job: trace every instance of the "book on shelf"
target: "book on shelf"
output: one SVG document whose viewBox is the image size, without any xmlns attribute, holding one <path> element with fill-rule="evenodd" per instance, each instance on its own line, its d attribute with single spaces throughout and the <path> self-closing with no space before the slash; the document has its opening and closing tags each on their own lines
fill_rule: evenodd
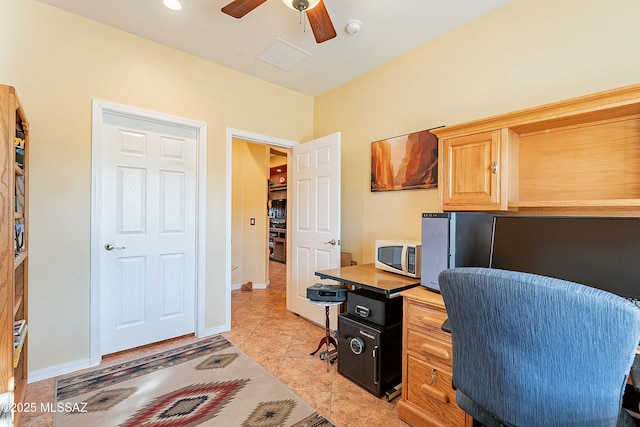
<svg viewBox="0 0 640 427">
<path fill-rule="evenodd" d="M 27 326 L 25 321 L 21 320 L 19 325 L 16 326 L 14 322 L 14 333 L 13 340 L 14 348 L 18 348 L 22 346 L 24 342 L 24 340 L 26 336 Z"/>
<path fill-rule="evenodd" d="M 14 321 L 13 334 L 14 340 L 14 344 L 16 340 L 16 337 L 19 337 L 22 333 L 26 327 L 26 321 L 24 319 L 20 320 Z"/>
<path fill-rule="evenodd" d="M 15 251 L 20 251 L 23 249 L 24 243 L 24 224 L 15 224 L 15 234 L 14 247 Z"/>
<path fill-rule="evenodd" d="M 19 138 L 24 140 L 25 136 L 25 132 L 24 127 L 22 122 L 18 120 L 19 121 L 16 121 L 15 131 L 16 133 L 16 138 Z"/>
<path fill-rule="evenodd" d="M 24 165 L 24 145 L 25 143 L 24 138 L 24 134 L 23 134 L 22 138 L 16 136 L 15 141 L 15 162 L 22 168 Z"/>
<path fill-rule="evenodd" d="M 27 333 L 27 326 L 25 320 L 22 320 L 14 322 L 14 338 L 13 343 L 14 347 L 13 360 L 13 367 L 16 368 L 18 364 Z M 16 336 L 16 331 L 19 333 Z"/>
<path fill-rule="evenodd" d="M 14 208 L 16 212 L 24 212 L 25 204 L 25 181 L 24 176 L 16 176 L 15 183 L 15 200 L 14 204 L 15 204 Z"/>
<path fill-rule="evenodd" d="M 20 347 L 14 349 L 13 363 L 13 367 L 14 369 L 17 368 L 21 353 L 22 347 Z"/>
</svg>

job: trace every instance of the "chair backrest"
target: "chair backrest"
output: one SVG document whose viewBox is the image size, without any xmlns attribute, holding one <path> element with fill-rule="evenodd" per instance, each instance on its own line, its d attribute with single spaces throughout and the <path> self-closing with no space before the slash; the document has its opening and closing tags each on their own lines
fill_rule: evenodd
<svg viewBox="0 0 640 427">
<path fill-rule="evenodd" d="M 623 298 L 607 292 L 579 284 L 532 274 L 485 268 L 454 268 L 442 272 L 438 278 L 451 326 L 453 349 L 453 383 L 457 390 L 457 400 L 460 407 L 482 422 L 483 414 L 497 421 L 494 425 L 529 426 L 615 426 L 619 416 L 628 416 L 621 408 L 623 392 L 640 338 L 640 308 Z"/>
</svg>

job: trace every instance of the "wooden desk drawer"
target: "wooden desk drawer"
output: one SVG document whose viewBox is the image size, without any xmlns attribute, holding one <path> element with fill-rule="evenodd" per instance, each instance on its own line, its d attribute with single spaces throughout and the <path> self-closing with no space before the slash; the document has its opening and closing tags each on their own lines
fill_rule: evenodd
<svg viewBox="0 0 640 427">
<path fill-rule="evenodd" d="M 456 426 L 465 426 L 465 414 L 457 405 L 455 401 L 455 390 L 452 389 L 452 380 L 450 374 L 435 366 L 422 361 L 408 354 L 408 367 L 407 392 L 406 400 L 413 403 L 418 406 L 426 412 L 437 416 Z"/>
<path fill-rule="evenodd" d="M 405 320 L 410 329 L 416 328 L 420 328 L 428 331 L 430 335 L 441 337 L 444 340 L 450 340 L 450 334 L 442 331 L 441 327 L 448 316 L 444 310 L 441 311 L 417 304 L 413 302 L 409 302 L 406 307 L 406 313 Z"/>
<path fill-rule="evenodd" d="M 452 358 L 452 346 L 450 340 L 448 342 L 433 338 L 433 337 L 421 334 L 412 330 L 407 330 L 407 350 L 421 356 L 426 361 L 436 363 L 446 368 L 447 372 L 451 374 Z"/>
</svg>

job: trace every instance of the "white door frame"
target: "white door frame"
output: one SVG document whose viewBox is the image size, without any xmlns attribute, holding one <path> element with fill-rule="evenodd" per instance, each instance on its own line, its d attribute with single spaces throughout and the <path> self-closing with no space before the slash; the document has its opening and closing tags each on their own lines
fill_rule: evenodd
<svg viewBox="0 0 640 427">
<path fill-rule="evenodd" d="M 146 120 L 193 129 L 196 133 L 196 181 L 197 185 L 196 196 L 196 210 L 197 214 L 196 235 L 196 287 L 195 291 L 196 305 L 195 309 L 196 317 L 195 332 L 198 337 L 203 336 L 205 332 L 206 238 L 206 170 L 207 148 L 207 127 L 206 123 L 150 111 L 97 99 L 93 99 L 92 118 L 92 187 L 91 210 L 91 256 L 90 315 L 90 364 L 94 366 L 100 363 L 102 354 L 100 350 L 100 275 L 99 254 L 102 249 L 103 242 L 99 241 L 99 220 L 101 212 L 98 208 L 98 203 L 100 199 L 101 179 L 102 173 L 99 147 L 101 143 L 103 123 L 105 113 L 119 114 L 141 120 Z"/>
<path fill-rule="evenodd" d="M 290 149 L 294 146 L 299 144 L 299 142 L 263 135 L 241 130 L 231 128 L 227 128 L 226 137 L 226 162 L 225 215 L 225 311 L 226 315 L 225 322 L 225 330 L 231 330 L 231 280 L 232 258 L 231 238 L 232 234 L 232 146 L 234 138 L 265 145 Z M 289 269 L 287 265 L 287 280 L 289 280 Z"/>
</svg>

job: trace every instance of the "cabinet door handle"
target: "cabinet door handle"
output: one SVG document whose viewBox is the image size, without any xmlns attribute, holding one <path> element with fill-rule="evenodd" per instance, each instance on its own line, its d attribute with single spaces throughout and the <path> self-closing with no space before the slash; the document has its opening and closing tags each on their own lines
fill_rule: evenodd
<svg viewBox="0 0 640 427">
<path fill-rule="evenodd" d="M 378 370 L 379 370 L 379 363 L 380 363 L 378 359 L 378 346 L 375 346 L 373 350 L 374 373 L 373 379 L 374 383 L 374 384 L 378 385 L 379 380 L 380 378 Z"/>
<path fill-rule="evenodd" d="M 431 326 L 439 329 L 442 324 L 443 320 L 434 317 L 428 316 L 422 316 L 420 320 L 422 324 L 429 326 Z"/>
<path fill-rule="evenodd" d="M 451 356 L 449 351 L 443 348 L 438 347 L 427 343 L 425 343 L 421 345 L 421 349 L 425 352 L 442 359 L 446 360 L 450 360 Z"/>
<path fill-rule="evenodd" d="M 498 170 L 498 164 L 495 160 L 490 166 L 491 171 L 493 174 L 497 174 Z"/>
<path fill-rule="evenodd" d="M 420 388 L 422 392 L 439 401 L 446 404 L 450 403 L 450 401 L 449 396 L 445 393 L 441 391 L 434 388 L 427 384 L 422 384 Z"/>
</svg>

